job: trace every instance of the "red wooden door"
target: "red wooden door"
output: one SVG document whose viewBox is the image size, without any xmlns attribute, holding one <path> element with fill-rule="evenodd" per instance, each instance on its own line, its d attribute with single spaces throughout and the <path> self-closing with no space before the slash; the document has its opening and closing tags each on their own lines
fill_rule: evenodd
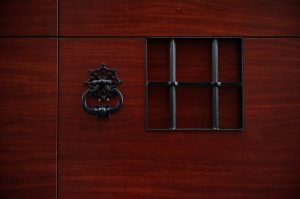
<svg viewBox="0 0 300 199">
<path fill-rule="evenodd" d="M 300 39 L 245 39 L 245 123 L 245 132 L 224 132 L 218 133 L 181 131 L 177 132 L 145 132 L 144 103 L 144 39 L 100 39 L 65 39 L 60 42 L 60 67 L 59 148 L 59 197 L 64 198 L 199 198 L 217 197 L 262 198 L 266 197 L 279 198 L 289 198 L 299 195 L 299 163 L 300 159 L 299 142 L 299 89 L 300 85 L 299 54 Z M 103 62 L 116 68 L 123 83 L 120 88 L 124 96 L 124 106 L 121 111 L 113 115 L 108 119 L 98 119 L 82 111 L 80 97 L 85 88 L 83 81 L 88 79 L 87 70 Z M 201 101 L 195 106 L 205 107 L 209 101 L 201 99 L 209 96 L 209 92 L 191 89 L 184 92 L 186 104 Z M 224 91 L 221 98 L 225 100 L 225 111 L 231 111 L 228 101 L 234 99 L 234 91 Z M 168 97 L 156 90 L 158 101 L 162 103 L 158 108 L 162 107 Z M 190 109 L 188 115 L 197 114 Z M 205 119 L 205 113 L 198 120 Z M 180 104 L 181 92 L 178 92 Z"/>
<path fill-rule="evenodd" d="M 279 1 L 268 2 L 260 1 L 245 2 L 227 1 L 120 1 L 114 2 L 93 0 L 88 2 L 62 0 L 60 4 L 60 34 L 67 39 L 60 40 L 59 141 L 59 197 L 64 198 L 231 198 L 291 198 L 299 195 L 300 130 L 299 115 L 299 44 L 299 2 L 291 0 L 287 2 Z M 166 131 L 150 132 L 145 130 L 145 79 L 144 75 L 145 53 L 144 36 L 244 36 L 244 54 L 245 132 L 226 132 L 188 131 L 170 132 Z M 97 66 L 103 62 L 117 69 L 123 83 L 120 88 L 124 95 L 124 108 L 109 119 L 98 119 L 83 112 L 80 106 L 80 97 L 85 88 L 83 82 L 88 79 L 87 70 Z M 211 126 L 211 89 L 205 87 L 201 89 L 190 88 L 177 90 L 177 125 L 184 127 L 192 125 Z M 211 71 L 210 43 L 183 43 L 177 50 L 178 80 L 211 80 Z M 149 93 L 151 111 L 147 112 L 150 120 L 163 128 L 168 119 L 168 88 L 153 88 Z M 238 91 L 230 88 L 220 90 L 220 116 L 224 126 L 236 125 L 238 111 Z M 168 44 L 158 43 L 152 50 L 148 58 L 151 62 L 151 69 L 155 80 L 168 80 Z M 229 42 L 220 51 L 220 58 L 225 64 L 220 69 L 220 74 L 233 79 L 237 77 L 235 68 L 238 55 L 235 45 Z"/>
<path fill-rule="evenodd" d="M 298 0 L 251 1 L 217 0 L 210 1 L 188 0 L 177 1 L 165 0 L 87 0 L 34 0 L 24 1 L 13 0 L 0 2 L 0 92 L 0 198 L 56 198 L 60 199 L 93 198 L 118 199 L 133 198 L 142 199 L 243 198 L 298 198 L 300 194 L 300 52 L 300 4 Z M 162 128 L 169 127 L 169 87 L 150 87 L 146 93 L 145 61 L 148 60 L 148 76 L 151 80 L 168 82 L 169 78 L 169 42 L 170 38 L 177 38 L 177 82 L 210 82 L 212 77 L 212 55 L 211 39 L 219 38 L 219 81 L 239 82 L 241 56 L 239 39 L 243 40 L 244 70 L 243 77 L 244 105 L 244 131 L 147 131 L 145 123 Z M 88 70 L 97 68 L 102 62 L 116 69 L 122 82 L 119 88 L 124 97 L 123 109 L 107 118 L 98 118 L 82 111 L 81 97 L 86 88 L 84 83 L 89 77 Z M 178 87 L 176 91 L 177 128 L 201 127 L 212 128 L 212 90 L 210 85 L 199 87 Z M 240 101 L 241 91 L 239 87 L 219 87 L 220 98 L 220 128 L 240 128 L 241 110 Z M 153 37 L 153 41 L 146 46 L 146 37 Z M 145 109 L 147 96 L 149 111 Z M 186 40 L 182 38 L 196 37 L 192 40 Z"/>
<path fill-rule="evenodd" d="M 56 97 L 57 94 L 56 89 L 56 55 L 57 43 L 56 39 L 44 39 L 0 38 L 0 88 L 1 92 L 0 103 L 0 109 L 1 115 L 0 124 L 0 198 L 44 198 L 50 199 L 55 198 L 56 182 L 56 109 L 57 102 Z"/>
</svg>

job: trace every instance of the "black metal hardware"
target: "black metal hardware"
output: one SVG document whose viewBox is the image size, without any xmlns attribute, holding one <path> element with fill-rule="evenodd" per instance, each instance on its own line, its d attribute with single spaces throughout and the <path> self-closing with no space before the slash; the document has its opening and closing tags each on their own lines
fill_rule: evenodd
<svg viewBox="0 0 300 199">
<path fill-rule="evenodd" d="M 148 37 L 145 41 L 145 74 L 146 78 L 145 89 L 145 126 L 146 130 L 203 130 L 207 131 L 211 130 L 232 131 L 239 131 L 244 129 L 244 100 L 243 77 L 243 38 L 239 37 Z M 211 40 L 211 48 L 212 60 L 211 64 L 212 68 L 212 78 L 210 82 L 176 82 L 176 40 L 187 39 L 187 40 L 194 39 L 206 39 Z M 176 87 L 186 87 L 184 86 L 205 87 L 210 86 L 212 90 L 212 128 L 176 128 Z M 240 53 L 241 57 L 240 64 L 240 81 L 229 82 L 219 81 L 218 74 L 218 39 L 235 39 L 240 41 Z M 219 88 L 227 86 L 240 87 L 241 94 L 240 95 L 240 103 L 241 107 L 240 120 L 240 128 L 220 128 L 219 119 Z M 148 48 L 147 46 L 149 41 L 154 39 L 160 39 L 169 41 L 169 81 L 164 82 L 150 81 L 148 79 Z M 155 128 L 148 126 L 148 86 L 167 87 L 169 88 L 169 118 L 170 116 L 169 128 Z"/>
<path fill-rule="evenodd" d="M 169 66 L 170 76 L 169 87 L 170 85 L 169 92 L 169 103 L 170 109 L 169 107 L 170 113 L 170 128 L 172 129 L 176 129 L 176 87 L 178 83 L 176 81 L 176 44 L 174 39 L 171 39 L 170 43 L 169 56 L 170 62 L 169 60 L 170 65 Z"/>
<path fill-rule="evenodd" d="M 117 76 L 117 72 L 113 69 L 109 69 L 105 64 L 101 64 L 99 68 L 95 70 L 89 70 L 89 79 L 85 83 L 88 88 L 89 89 L 85 90 L 82 96 L 82 107 L 84 111 L 90 114 L 96 115 L 99 117 L 109 117 L 113 113 L 117 112 L 121 109 L 123 102 L 123 98 L 122 94 L 117 87 L 121 84 L 121 80 Z M 89 107 L 87 103 L 87 98 L 89 97 L 98 99 L 98 102 L 102 103 L 96 107 Z M 117 101 L 116 105 L 112 106 L 107 103 L 113 98 L 116 97 Z"/>
<path fill-rule="evenodd" d="M 212 125 L 213 129 L 219 129 L 219 88 L 218 88 L 220 84 L 222 83 L 218 82 L 218 41 L 215 37 L 212 42 L 212 102 L 213 100 L 212 107 Z"/>
</svg>

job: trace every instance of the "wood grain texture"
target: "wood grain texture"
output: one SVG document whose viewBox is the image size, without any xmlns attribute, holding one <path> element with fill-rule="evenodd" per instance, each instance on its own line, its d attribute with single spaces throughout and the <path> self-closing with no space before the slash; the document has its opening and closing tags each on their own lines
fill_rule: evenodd
<svg viewBox="0 0 300 199">
<path fill-rule="evenodd" d="M 127 142 L 123 143 L 123 139 L 132 139 L 136 133 L 132 128 L 140 129 L 144 129 L 144 40 L 140 39 L 133 40 L 121 39 L 105 39 L 101 40 L 85 39 L 80 40 L 72 39 L 64 39 L 60 41 L 60 88 L 59 92 L 60 98 L 59 148 L 60 156 L 59 160 L 60 174 L 59 182 L 60 186 L 59 193 L 59 198 L 118 198 L 125 194 L 130 194 L 132 186 L 125 186 L 127 182 L 118 177 L 125 170 L 135 162 L 134 155 L 130 151 L 116 152 L 130 144 Z M 123 83 L 119 88 L 124 97 L 124 104 L 121 111 L 112 115 L 110 119 L 103 118 L 99 119 L 95 116 L 86 114 L 82 109 L 81 104 L 81 96 L 86 88 L 84 83 L 88 78 L 88 69 L 97 67 L 103 62 L 112 68 L 116 68 L 119 76 Z M 127 165 L 121 162 L 122 156 L 127 159 L 122 153 L 131 154 L 133 159 L 126 161 Z M 115 146 L 120 144 L 121 148 Z M 118 139 L 111 139 L 116 136 Z M 138 144 L 134 141 L 133 145 Z M 124 180 L 128 177 L 123 176 Z"/>
<path fill-rule="evenodd" d="M 300 36 L 300 2 L 297 0 L 275 0 L 271 1 L 265 0 L 244 1 L 228 0 L 211 0 L 213 1 L 185 0 L 176 1 L 168 0 L 117 0 L 113 1 L 109 0 L 91 0 L 87 1 L 77 0 L 60 0 L 60 34 L 65 35 L 70 35 L 133 36 L 178 36 L 205 35 L 210 36 L 214 35 L 227 36 L 251 36 L 255 35 L 262 36 Z"/>
<path fill-rule="evenodd" d="M 147 127 L 150 128 L 161 128 L 168 129 L 170 126 L 170 121 L 169 100 L 169 87 L 168 87 L 149 86 L 148 91 L 148 106 Z"/>
<path fill-rule="evenodd" d="M 212 41 L 209 39 L 197 39 L 185 40 L 177 39 L 176 42 L 176 80 L 179 82 L 210 82 L 212 77 L 211 64 L 212 59 L 211 54 L 212 48 L 211 50 Z"/>
<path fill-rule="evenodd" d="M 241 97 L 241 87 L 236 87 L 224 86 L 219 89 L 219 110 L 220 128 L 234 128 L 239 129 L 237 128 L 242 128 L 242 112 L 241 114 L 242 109 L 241 104 L 242 104 Z"/>
<path fill-rule="evenodd" d="M 300 67 L 300 39 L 247 39 L 245 43 L 246 115 L 246 132 L 211 133 L 207 132 L 144 132 L 144 41 L 137 39 L 66 39 L 61 41 L 60 78 L 60 120 L 59 127 L 60 159 L 59 198 L 85 198 L 154 199 L 243 198 L 296 198 L 300 196 L 300 102 Z M 80 101 L 81 95 L 85 89 L 83 82 L 88 78 L 87 70 L 103 62 L 116 68 L 123 83 L 120 88 L 124 96 L 124 106 L 120 112 L 115 114 L 109 119 L 98 119 L 82 111 Z"/>
<path fill-rule="evenodd" d="M 56 81 L 56 39 L 0 39 L 0 111 L 1 115 L 0 120 L 0 198 L 5 199 L 13 199 L 17 198 L 30 199 L 36 198 L 51 199 L 55 199 L 56 183 Z"/>
<path fill-rule="evenodd" d="M 219 54 L 218 61 L 218 71 L 219 79 L 220 81 L 237 82 L 241 81 L 241 51 L 242 53 L 241 47 L 241 43 L 242 41 L 238 39 L 218 39 L 218 56 Z"/>
<path fill-rule="evenodd" d="M 177 128 L 212 128 L 212 97 L 211 99 L 212 93 L 210 85 L 205 87 L 176 87 L 176 104 L 177 108 L 176 112 L 177 122 Z"/>
<path fill-rule="evenodd" d="M 147 76 L 148 81 L 160 81 L 164 82 L 169 81 L 170 77 L 169 76 L 169 47 L 169 40 L 155 40 L 149 39 L 147 42 L 147 64 L 148 68 L 147 73 L 148 78 Z"/>
<path fill-rule="evenodd" d="M 28 0 L 24 1 L 20 0 L 0 0 L 0 36 L 21 35 L 42 35 L 53 36 L 57 35 L 57 0 Z"/>
</svg>

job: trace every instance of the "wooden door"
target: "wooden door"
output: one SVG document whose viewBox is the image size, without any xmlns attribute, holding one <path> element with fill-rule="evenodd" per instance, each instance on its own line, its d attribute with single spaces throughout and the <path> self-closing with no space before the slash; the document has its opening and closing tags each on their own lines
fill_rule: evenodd
<svg viewBox="0 0 300 199">
<path fill-rule="evenodd" d="M 299 32 L 300 18 L 298 10 L 299 1 L 275 1 L 271 2 L 259 1 L 244 2 L 228 1 L 118 1 L 114 2 L 93 0 L 88 2 L 61 0 L 60 5 L 60 34 L 67 38 L 60 41 L 59 139 L 59 197 L 64 198 L 220 198 L 293 198 L 299 195 L 300 132 L 299 113 L 299 72 Z M 242 37 L 244 51 L 244 131 L 228 131 L 224 132 L 208 131 L 145 131 L 146 116 L 160 127 L 165 127 L 169 119 L 168 104 L 168 88 L 155 88 L 148 92 L 152 109 L 145 114 L 145 37 L 185 37 L 198 36 Z M 123 82 L 120 88 L 124 95 L 124 106 L 121 111 L 113 115 L 108 119 L 98 119 L 83 112 L 80 106 L 80 97 L 85 88 L 83 83 L 88 77 L 87 70 L 98 66 L 103 62 L 116 69 Z M 177 120 L 179 126 L 188 126 L 192 125 L 211 126 L 211 88 L 204 87 L 200 89 L 190 88 L 177 90 Z M 177 72 L 178 79 L 198 80 L 211 80 L 211 64 L 210 43 L 193 42 L 184 44 L 178 49 L 177 64 L 181 66 Z M 239 93 L 234 87 L 220 90 L 220 116 L 225 126 L 236 125 L 239 111 L 238 100 Z M 147 57 L 151 62 L 155 80 L 167 80 L 169 75 L 168 44 L 162 42 L 152 49 L 153 54 Z M 229 42 L 220 51 L 220 58 L 225 64 L 220 69 L 220 75 L 224 75 L 233 79 L 237 77 L 235 69 L 237 59 L 239 55 L 235 45 Z"/>
<path fill-rule="evenodd" d="M 95 198 L 116 199 L 187 199 L 212 198 L 299 198 L 300 194 L 300 41 L 300 4 L 298 0 L 250 1 L 218 0 L 183 0 L 179 1 L 165 0 L 34 0 L 24 1 L 12 0 L 0 2 L 0 92 L 1 117 L 0 123 L 0 198 L 26 198 L 91 199 Z M 89 70 L 99 67 L 103 63 L 116 70 L 122 82 L 119 88 L 124 98 L 123 107 L 109 118 L 97 117 L 83 111 L 81 97 L 87 88 L 84 82 L 89 79 Z M 179 83 L 202 82 L 201 86 L 176 86 L 176 128 L 202 128 L 202 130 L 149 130 L 148 125 L 160 128 L 170 128 L 170 99 L 168 82 L 170 77 L 169 42 L 176 39 L 176 78 Z M 213 89 L 216 85 L 212 78 L 212 42 L 216 38 L 219 43 L 219 77 L 221 82 L 228 82 L 227 86 L 219 85 L 219 108 L 220 128 L 236 129 L 223 131 L 207 129 L 213 127 Z M 147 86 L 147 80 L 156 81 L 165 86 Z M 233 81 L 242 83 L 229 86 Z"/>
<path fill-rule="evenodd" d="M 245 131 L 241 132 L 165 131 L 151 132 L 145 130 L 144 45 L 144 39 L 120 38 L 116 39 L 97 38 L 93 39 L 65 39 L 60 42 L 60 67 L 59 148 L 59 197 L 64 198 L 199 198 L 217 197 L 260 198 L 268 197 L 277 198 L 290 198 L 299 194 L 299 116 L 299 61 L 300 39 L 245 39 L 245 63 L 244 67 L 245 89 Z M 120 112 L 114 114 L 109 118 L 97 118 L 84 112 L 81 107 L 81 95 L 85 89 L 84 81 L 88 79 L 88 69 L 97 67 L 102 61 L 118 70 L 118 74 L 123 82 L 120 89 L 124 96 L 124 105 Z M 209 101 L 202 99 L 210 96 L 207 90 L 188 89 L 184 94 L 188 105 L 200 101 L 196 106 L 204 107 L 197 109 L 209 111 L 205 107 Z M 161 120 L 165 119 L 163 107 L 168 97 L 163 90 L 156 89 L 158 103 L 156 113 L 162 113 Z M 229 89 L 220 97 L 224 102 L 225 114 L 234 108 L 227 102 L 234 99 L 235 91 Z M 189 115 L 198 114 L 190 109 L 185 122 L 189 122 Z M 208 114 L 202 113 L 197 121 L 201 122 Z"/>
<path fill-rule="evenodd" d="M 0 103 L 1 108 L 0 131 L 0 198 L 8 199 L 15 198 L 43 198 L 51 199 L 56 197 L 56 120 L 57 93 L 56 81 L 57 77 L 56 72 L 56 65 L 57 61 L 56 56 L 57 43 L 56 39 L 18 38 L 0 38 L 0 88 L 1 92 Z"/>
<path fill-rule="evenodd" d="M 56 198 L 57 182 L 57 107 L 58 103 L 57 98 L 57 8 L 57 0 L 29 0 L 25 1 L 15 0 L 4 1 L 0 1 L 0 114 L 0 199 L 15 199 L 20 198 L 27 199 L 51 199 Z"/>
</svg>

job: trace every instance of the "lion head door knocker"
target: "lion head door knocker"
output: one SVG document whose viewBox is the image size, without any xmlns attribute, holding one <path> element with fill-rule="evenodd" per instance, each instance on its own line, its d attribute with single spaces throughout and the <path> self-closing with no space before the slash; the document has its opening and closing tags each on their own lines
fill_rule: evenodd
<svg viewBox="0 0 300 199">
<path fill-rule="evenodd" d="M 113 113 L 117 112 L 121 109 L 123 102 L 123 97 L 121 93 L 117 87 L 121 84 L 121 80 L 117 76 L 116 70 L 108 68 L 106 64 L 101 64 L 99 68 L 94 70 L 89 70 L 89 79 L 85 83 L 88 88 L 89 89 L 85 90 L 82 96 L 82 104 L 83 110 L 87 113 L 95 115 L 99 117 L 109 117 Z M 90 107 L 87 102 L 87 98 L 94 98 L 98 100 L 99 104 L 95 107 Z M 117 101 L 115 105 L 109 105 L 109 100 L 116 97 Z"/>
</svg>

